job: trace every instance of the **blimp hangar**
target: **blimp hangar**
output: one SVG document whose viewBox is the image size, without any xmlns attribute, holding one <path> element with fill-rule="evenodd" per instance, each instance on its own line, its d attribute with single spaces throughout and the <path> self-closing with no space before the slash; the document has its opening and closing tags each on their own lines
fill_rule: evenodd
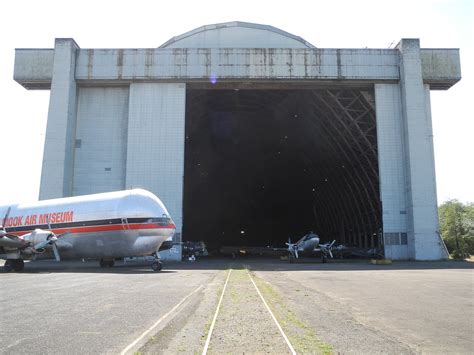
<svg viewBox="0 0 474 355">
<path fill-rule="evenodd" d="M 209 246 L 234 245 L 280 245 L 291 235 L 294 239 L 312 229 L 324 239 L 362 247 L 383 246 L 386 257 L 396 259 L 435 260 L 447 257 L 439 235 L 430 100 L 430 90 L 447 90 L 461 79 L 459 49 L 422 49 L 418 39 L 402 39 L 394 49 L 319 49 L 303 39 L 271 26 L 239 22 L 231 22 L 202 27 L 173 38 L 156 49 L 81 49 L 73 39 L 57 38 L 53 49 L 16 49 L 14 79 L 27 89 L 51 90 L 39 198 L 44 199 L 141 187 L 152 191 L 162 199 L 177 225 L 177 239 L 206 241 Z"/>
</svg>

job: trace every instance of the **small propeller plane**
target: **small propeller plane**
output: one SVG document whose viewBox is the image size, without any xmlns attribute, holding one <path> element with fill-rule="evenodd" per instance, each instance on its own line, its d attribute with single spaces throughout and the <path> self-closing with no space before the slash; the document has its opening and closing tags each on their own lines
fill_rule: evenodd
<svg viewBox="0 0 474 355">
<path fill-rule="evenodd" d="M 321 253 L 321 258 L 323 263 L 327 262 L 327 257 L 333 258 L 332 250 L 335 240 L 330 243 L 320 244 L 320 239 L 318 235 L 311 231 L 300 239 L 295 243 L 292 243 L 289 237 L 288 243 L 284 243 L 288 246 L 289 257 L 289 261 L 292 262 L 299 258 L 299 254 L 305 254 L 319 252 Z"/>
<path fill-rule="evenodd" d="M 129 190 L 40 201 L 32 204 L 24 204 L 9 206 L 0 206 L 0 216 L 4 216 L 0 226 L 0 259 L 5 259 L 4 271 L 21 271 L 24 267 L 24 260 L 29 260 L 53 258 L 59 261 L 63 259 L 99 259 L 101 267 L 112 267 L 116 258 L 143 256 L 156 256 L 150 267 L 155 271 L 160 271 L 162 267 L 158 252 L 162 246 L 167 245 L 175 231 L 175 225 L 166 208 L 159 198 L 150 192 L 140 189 Z"/>
</svg>

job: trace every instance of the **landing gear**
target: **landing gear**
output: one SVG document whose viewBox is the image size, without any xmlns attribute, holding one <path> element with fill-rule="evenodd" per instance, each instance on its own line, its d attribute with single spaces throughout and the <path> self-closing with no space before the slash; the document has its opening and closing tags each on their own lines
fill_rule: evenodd
<svg viewBox="0 0 474 355">
<path fill-rule="evenodd" d="M 295 256 L 291 253 L 289 253 L 288 257 L 289 263 L 295 263 L 296 259 Z"/>
<path fill-rule="evenodd" d="M 14 262 L 13 269 L 18 272 L 23 270 L 24 268 L 24 263 L 23 259 L 16 259 L 18 260 L 14 260 Z"/>
<path fill-rule="evenodd" d="M 4 272 L 11 272 L 13 269 L 13 264 L 11 259 L 7 259 L 5 262 L 4 267 Z"/>
<path fill-rule="evenodd" d="M 100 267 L 104 268 L 107 267 L 113 267 L 115 263 L 113 259 L 112 260 L 106 259 L 101 259 L 100 262 Z"/>
<path fill-rule="evenodd" d="M 323 254 L 322 254 L 321 258 L 322 256 L 322 263 L 327 263 L 327 256 Z"/>
<path fill-rule="evenodd" d="M 158 261 L 154 261 L 151 265 L 151 267 L 154 272 L 158 272 L 161 271 L 162 267 L 162 262 L 157 260 Z"/>
<path fill-rule="evenodd" d="M 155 260 L 152 262 L 151 267 L 154 272 L 158 272 L 162 270 L 162 263 L 161 261 L 158 253 L 156 253 L 154 254 Z"/>
<path fill-rule="evenodd" d="M 24 261 L 21 259 L 7 259 L 5 262 L 4 266 L 4 270 L 5 272 L 9 272 L 13 271 L 13 270 L 18 272 L 23 270 L 24 268 Z"/>
</svg>

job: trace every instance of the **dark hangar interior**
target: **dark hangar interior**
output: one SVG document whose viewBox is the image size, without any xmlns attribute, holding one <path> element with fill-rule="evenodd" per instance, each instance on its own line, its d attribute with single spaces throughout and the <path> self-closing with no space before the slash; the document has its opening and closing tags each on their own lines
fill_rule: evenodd
<svg viewBox="0 0 474 355">
<path fill-rule="evenodd" d="M 290 236 L 295 241 L 311 230 L 320 235 L 322 242 L 336 239 L 338 243 L 363 247 L 372 247 L 378 244 L 378 233 L 381 227 L 381 213 L 379 189 L 376 123 L 372 88 L 287 88 L 271 89 L 200 87 L 189 85 L 186 95 L 186 121 L 183 232 L 183 241 L 205 241 L 210 250 L 225 246 L 283 246 Z"/>
</svg>

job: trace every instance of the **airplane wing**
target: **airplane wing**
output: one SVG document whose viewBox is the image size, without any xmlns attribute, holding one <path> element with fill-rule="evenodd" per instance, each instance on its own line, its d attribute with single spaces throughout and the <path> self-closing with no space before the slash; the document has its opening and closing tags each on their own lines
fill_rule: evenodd
<svg viewBox="0 0 474 355">
<path fill-rule="evenodd" d="M 224 246 L 220 248 L 220 253 L 226 255 L 233 255 L 231 254 L 237 255 L 241 254 L 250 255 L 269 255 L 280 256 L 287 255 L 288 252 L 288 248 L 284 248 L 262 247 L 249 247 L 245 246 L 239 247 L 228 246 Z"/>
</svg>

